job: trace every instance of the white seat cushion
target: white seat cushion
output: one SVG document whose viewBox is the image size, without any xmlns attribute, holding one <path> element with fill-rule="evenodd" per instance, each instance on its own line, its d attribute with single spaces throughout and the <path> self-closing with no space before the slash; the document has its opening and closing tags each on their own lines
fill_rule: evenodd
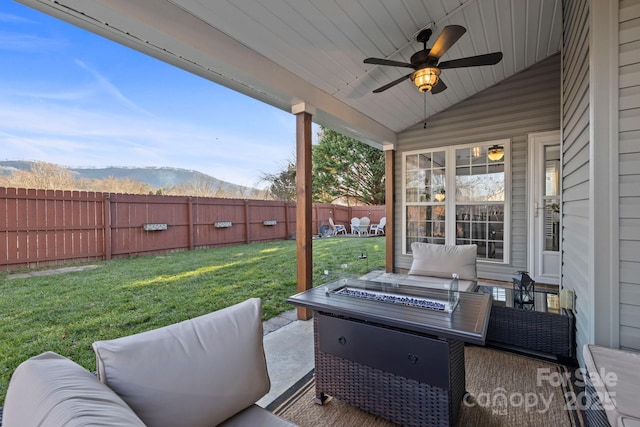
<svg viewBox="0 0 640 427">
<path fill-rule="evenodd" d="M 196 318 L 162 328 L 113 340 L 95 342 L 93 346 L 96 353 L 99 379 L 120 395 L 149 427 L 181 426 L 198 427 L 211 427 L 220 423 L 253 404 L 269 391 L 270 385 L 264 354 L 260 299 L 254 298 L 230 307 Z"/>
<path fill-rule="evenodd" d="M 46 352 L 24 362 L 18 366 L 11 378 L 4 404 L 2 427 L 14 427 L 37 426 L 43 427 L 118 426 L 144 427 L 143 423 L 122 399 L 85 369 L 71 360 L 52 352 Z"/>
<path fill-rule="evenodd" d="M 638 396 L 640 392 L 640 352 L 634 352 L 616 349 L 595 345 L 584 345 L 583 350 L 584 361 L 591 380 L 609 420 L 612 426 L 620 425 L 629 426 L 637 425 L 640 420 L 640 407 L 638 403 Z"/>
<path fill-rule="evenodd" d="M 453 273 L 458 274 L 459 279 L 473 281 L 477 280 L 476 258 L 477 256 L 477 245 L 442 245 L 418 242 L 413 242 L 411 246 L 413 257 L 412 265 L 409 271 L 409 275 L 431 276 L 436 277 L 451 278 Z"/>
</svg>

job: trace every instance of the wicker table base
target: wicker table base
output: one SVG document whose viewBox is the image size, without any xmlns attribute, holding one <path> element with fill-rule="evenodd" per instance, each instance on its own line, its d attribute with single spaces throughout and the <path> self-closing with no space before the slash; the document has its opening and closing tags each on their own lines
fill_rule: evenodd
<svg viewBox="0 0 640 427">
<path fill-rule="evenodd" d="M 446 348 L 446 360 L 420 369 L 438 371 L 446 375 L 448 383 L 437 386 L 418 380 L 409 378 L 384 370 L 375 368 L 322 350 L 319 334 L 318 319 L 322 316 L 315 312 L 314 317 L 315 368 L 316 394 L 318 401 L 324 400 L 324 395 L 330 395 L 372 413 L 404 426 L 438 426 L 455 425 L 465 390 L 464 342 L 455 340 L 440 341 Z M 380 342 L 379 348 L 384 352 L 385 343 Z M 391 329 L 382 326 L 386 335 Z M 398 330 L 401 335 L 407 332 Z M 433 337 L 423 337 L 429 340 Z"/>
<path fill-rule="evenodd" d="M 315 287 L 290 297 L 287 301 L 314 310 L 314 320 L 316 401 L 324 403 L 324 396 L 329 395 L 404 426 L 448 426 L 455 425 L 465 393 L 465 374 L 464 343 L 484 345 L 488 326 L 491 301 L 490 295 L 466 292 L 453 293 L 443 289 L 431 289 L 403 284 L 389 284 L 350 279 L 342 279 L 319 287 Z M 435 301 L 451 302 L 454 297 L 458 304 L 452 313 L 422 307 L 343 295 L 339 291 L 346 288 L 409 298 L 417 297 Z"/>
</svg>

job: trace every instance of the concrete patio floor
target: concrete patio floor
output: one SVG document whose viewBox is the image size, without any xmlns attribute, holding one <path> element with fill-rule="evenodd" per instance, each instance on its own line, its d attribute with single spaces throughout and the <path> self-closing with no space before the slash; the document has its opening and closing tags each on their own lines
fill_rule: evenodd
<svg viewBox="0 0 640 427">
<path fill-rule="evenodd" d="M 296 310 L 292 309 L 263 323 L 264 333 L 264 346 L 268 370 L 271 381 L 271 391 L 256 403 L 260 406 L 266 407 L 313 369 L 314 365 L 313 330 L 313 320 L 304 321 L 296 320 Z"/>
</svg>

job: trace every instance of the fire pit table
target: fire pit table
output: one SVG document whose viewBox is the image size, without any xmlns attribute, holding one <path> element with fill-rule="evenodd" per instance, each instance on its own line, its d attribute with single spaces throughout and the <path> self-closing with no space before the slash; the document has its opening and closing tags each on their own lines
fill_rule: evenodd
<svg viewBox="0 0 640 427">
<path fill-rule="evenodd" d="M 314 312 L 314 336 L 316 399 L 320 404 L 330 395 L 404 426 L 454 425 L 465 393 L 464 342 L 484 345 L 491 306 L 491 295 L 365 281 L 353 279 L 341 279 L 295 295 L 287 299 L 290 303 L 311 308 Z"/>
</svg>

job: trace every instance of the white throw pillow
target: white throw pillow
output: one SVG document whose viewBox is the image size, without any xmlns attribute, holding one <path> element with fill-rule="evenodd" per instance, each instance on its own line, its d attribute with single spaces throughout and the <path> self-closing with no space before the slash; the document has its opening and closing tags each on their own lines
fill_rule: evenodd
<svg viewBox="0 0 640 427">
<path fill-rule="evenodd" d="M 108 341 L 98 341 L 93 344 L 97 357 L 99 379 L 120 395 L 149 427 L 187 426 L 192 427 L 210 427 L 216 425 L 253 404 L 269 391 L 270 385 L 263 348 L 263 336 L 260 299 L 254 298 L 230 307 L 196 318 L 155 330 Z"/>
<path fill-rule="evenodd" d="M 409 275 L 416 275 L 451 278 L 453 273 L 458 273 L 459 279 L 477 281 L 476 259 L 477 255 L 477 245 L 442 245 L 418 242 L 413 242 L 411 245 L 413 256 L 413 260 Z"/>
<path fill-rule="evenodd" d="M 95 378 L 93 374 L 71 360 L 52 352 L 46 352 L 21 363 L 12 375 L 4 404 L 2 426 L 7 427 L 16 427 L 35 426 L 44 427 L 117 426 L 144 427 L 143 423 L 119 396 Z"/>
</svg>

